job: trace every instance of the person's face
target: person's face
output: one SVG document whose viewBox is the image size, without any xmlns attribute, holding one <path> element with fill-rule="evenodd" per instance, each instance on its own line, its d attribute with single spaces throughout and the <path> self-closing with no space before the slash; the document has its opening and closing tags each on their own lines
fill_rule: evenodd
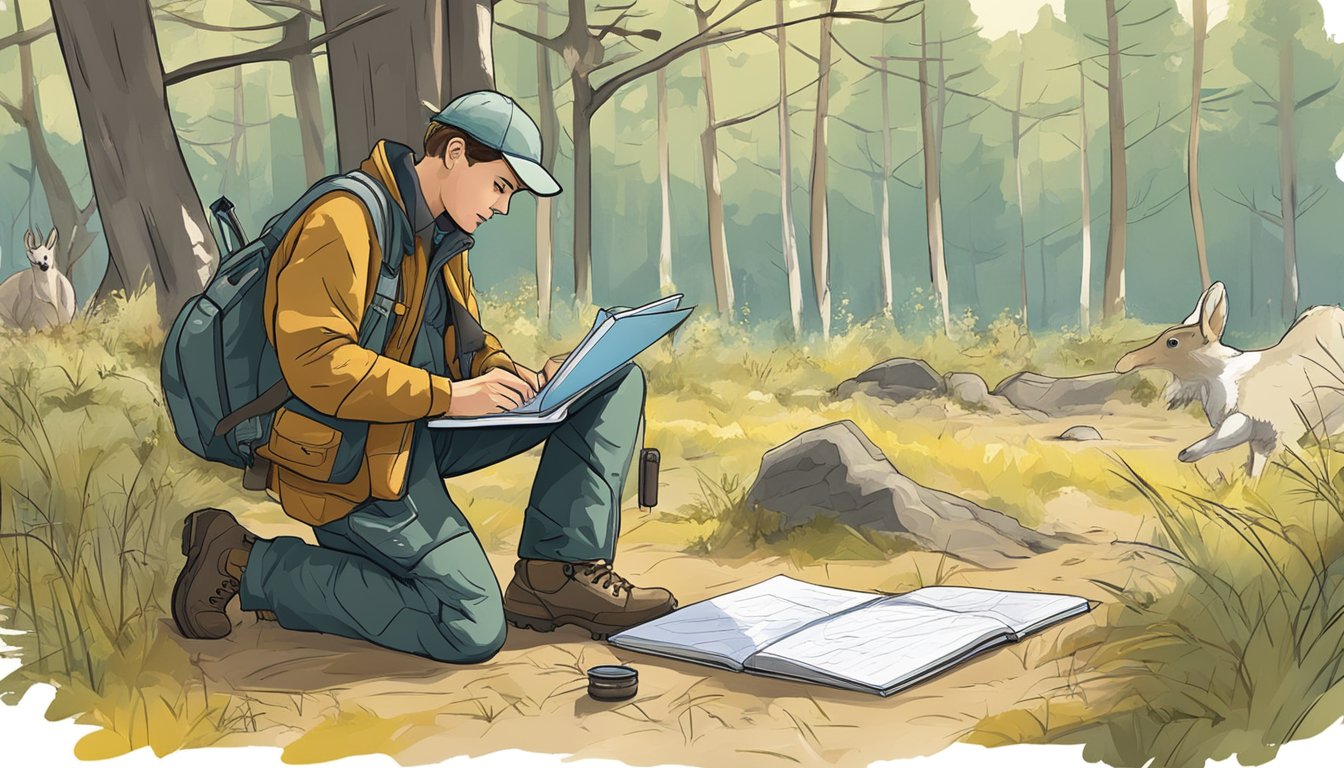
<svg viewBox="0 0 1344 768">
<path fill-rule="evenodd" d="M 468 163 L 465 143 L 461 138 L 453 138 L 447 145 L 443 159 L 444 165 L 443 182 L 440 186 L 441 201 L 447 214 L 467 233 L 474 232 L 476 228 L 497 213 L 503 215 L 507 214 L 512 195 L 523 185 L 504 159 L 486 162 Z"/>
</svg>

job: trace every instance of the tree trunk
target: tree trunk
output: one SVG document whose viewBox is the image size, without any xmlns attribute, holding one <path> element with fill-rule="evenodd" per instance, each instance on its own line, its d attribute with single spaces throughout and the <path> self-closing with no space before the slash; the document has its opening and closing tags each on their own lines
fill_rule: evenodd
<svg viewBox="0 0 1344 768">
<path fill-rule="evenodd" d="M 706 126 L 701 139 L 702 156 L 707 204 L 712 278 L 714 285 L 717 311 L 720 316 L 731 321 L 734 315 L 734 293 L 726 237 L 724 208 L 719 171 L 716 118 L 712 74 L 708 47 L 700 47 L 699 52 L 706 105 Z M 708 30 L 708 15 L 697 5 L 694 10 L 699 34 L 706 34 Z"/>
<path fill-rule="evenodd" d="M 50 151 L 40 119 L 40 104 L 34 77 L 30 41 L 17 44 L 20 64 L 21 96 L 17 110 L 11 110 L 10 115 L 24 129 L 28 142 L 32 162 L 43 189 L 53 226 L 59 233 L 56 262 L 73 284 L 75 280 L 73 267 L 95 241 L 95 237 L 88 229 L 87 222 L 95 208 L 92 201 L 83 209 L 75 203 L 72 190 Z M 14 7 L 16 31 L 25 31 L 20 5 L 16 3 Z"/>
<path fill-rule="evenodd" d="M 449 0 L 445 3 L 435 3 L 437 13 L 446 5 L 448 41 L 443 55 L 447 60 L 447 90 L 445 101 L 473 90 L 494 89 L 494 72 L 492 42 L 493 0 Z"/>
<path fill-rule="evenodd" d="M 944 334 L 950 334 L 951 330 L 947 275 L 944 252 L 943 229 L 941 206 L 939 152 L 928 95 L 929 85 L 926 37 L 926 21 L 921 13 L 921 51 L 918 64 L 921 122 L 924 150 L 925 199 L 926 205 L 926 223 L 930 260 L 930 278 L 935 300 L 940 304 Z"/>
<path fill-rule="evenodd" d="M 53 16 L 82 128 L 92 182 L 110 252 L 109 268 L 97 295 L 103 298 L 116 289 L 136 290 L 147 277 L 155 285 L 158 310 L 165 326 L 172 322 L 187 298 L 199 292 L 217 265 L 218 255 L 201 202 L 186 168 L 167 105 L 162 68 L 149 3 L 145 0 L 108 0 L 99 4 L 76 0 L 52 0 Z"/>
<path fill-rule="evenodd" d="M 1110 150 L 1110 208 L 1104 289 L 1103 319 L 1123 317 L 1125 310 L 1125 293 L 1126 219 L 1128 203 L 1127 188 L 1127 169 L 1125 151 L 1125 118 L 1122 77 L 1120 66 L 1119 22 L 1116 14 L 1115 0 L 1105 0 L 1107 16 L 1108 42 L 1108 99 Z"/>
<path fill-rule="evenodd" d="M 1012 152 L 1014 165 L 1016 200 L 1018 209 L 1019 229 L 1020 295 L 1020 318 L 1024 328 L 1029 328 L 1029 296 L 1026 266 L 1025 239 L 1025 217 L 1022 175 L 1021 148 L 1021 131 L 1020 112 L 1022 105 L 1022 94 L 1025 60 L 1019 61 L 1015 108 L 1011 118 Z"/>
<path fill-rule="evenodd" d="M 554 238 L 553 197 L 536 197 L 536 281 L 538 301 L 538 325 L 549 336 L 551 325 L 552 267 L 553 263 Z M 542 137 L 542 163 L 549 171 L 553 171 L 558 148 L 558 129 L 549 56 L 549 50 L 543 46 L 537 46 L 537 79 L 538 85 L 540 130 Z M 548 35 L 548 22 L 549 10 L 547 0 L 538 0 L 538 34 L 544 37 Z"/>
<path fill-rule="evenodd" d="M 234 67 L 233 101 L 234 109 L 233 146 L 237 148 L 237 163 L 235 167 L 239 186 L 235 193 L 240 196 L 235 202 L 239 203 L 245 220 L 253 212 L 249 154 L 247 143 L 247 118 L 245 96 L 245 85 L 242 73 L 242 67 Z"/>
<path fill-rule="evenodd" d="M 810 244 L 813 279 L 823 337 L 829 340 L 831 321 L 828 211 L 827 204 L 828 178 L 828 144 L 827 123 L 830 88 L 832 17 L 825 17 L 820 21 L 819 74 L 811 162 L 810 199 Z M 833 11 L 837 3 L 833 0 L 828 6 Z"/>
<path fill-rule="evenodd" d="M 1192 0 L 1193 48 L 1191 114 L 1187 155 L 1188 188 L 1197 258 L 1202 284 L 1205 289 L 1212 283 L 1208 261 L 1198 171 L 1200 128 L 1199 120 L 1205 41 L 1207 34 L 1207 0 Z"/>
<path fill-rule="evenodd" d="M 879 73 L 881 90 L 882 114 L 883 172 L 881 181 L 880 196 L 880 267 L 882 298 L 882 309 L 886 316 L 890 317 L 894 315 L 891 264 L 891 244 L 889 184 L 892 172 L 889 99 L 886 66 L 887 62 L 883 60 L 883 71 Z"/>
<path fill-rule="evenodd" d="M 1281 316 L 1285 324 L 1290 323 L 1297 317 L 1299 296 L 1298 274 L 1296 254 L 1296 224 L 1297 210 L 1296 187 L 1296 154 L 1294 128 L 1295 111 L 1293 57 L 1294 39 L 1286 36 L 1279 41 L 1279 82 L 1278 119 L 1280 134 L 1280 191 L 1284 257 L 1284 275 L 1281 305 Z"/>
<path fill-rule="evenodd" d="M 1256 286 L 1256 268 L 1255 259 L 1261 228 L 1255 213 L 1248 215 L 1249 227 L 1247 245 L 1249 289 L 1249 297 L 1250 317 L 1253 321 L 1257 314 L 1258 302 Z M 1253 322 L 1252 327 L 1258 327 Z"/>
<path fill-rule="evenodd" d="M 393 10 L 327 42 L 327 49 L 340 171 L 356 169 L 379 139 L 389 139 L 420 150 L 430 114 L 422 102 L 441 108 L 449 98 L 443 47 L 464 47 L 461 56 L 467 57 L 473 48 L 479 53 L 480 39 L 474 34 L 450 41 L 443 0 L 383 0 Z M 322 4 L 325 27 L 329 30 L 370 8 L 366 0 L 325 0 Z"/>
<path fill-rule="evenodd" d="M 657 150 L 659 163 L 660 207 L 659 285 L 661 294 L 667 295 L 675 291 L 671 273 L 672 227 L 670 207 L 670 164 L 666 69 L 658 69 L 656 78 L 657 92 Z"/>
<path fill-rule="evenodd" d="M 1080 136 L 1079 140 L 1081 180 L 1082 266 L 1079 315 L 1081 332 L 1085 335 L 1089 334 L 1091 321 L 1090 296 L 1092 264 L 1091 222 L 1090 203 L 1090 178 L 1087 154 L 1088 138 L 1085 98 L 1085 76 L 1080 62 L 1079 66 L 1080 100 Z"/>
<path fill-rule="evenodd" d="M 1038 130 L 1038 177 L 1039 181 L 1037 214 L 1039 227 L 1042 234 L 1038 241 L 1038 254 L 1042 280 L 1038 310 L 1038 317 L 1042 328 L 1048 327 L 1049 309 L 1049 272 L 1046 268 L 1045 242 L 1046 220 L 1044 213 L 1045 191 L 1045 171 L 1044 162 L 1041 158 L 1039 138 L 1042 132 Z"/>
<path fill-rule="evenodd" d="M 590 261 L 591 257 L 592 156 L 590 103 L 593 95 L 588 77 L 582 70 L 574 69 L 571 76 L 573 90 L 572 119 L 572 130 L 574 146 L 574 205 L 573 249 L 575 296 L 581 310 L 591 303 Z"/>
<path fill-rule="evenodd" d="M 794 340 L 801 338 L 803 304 L 797 238 L 792 209 L 792 190 L 791 131 L 789 119 L 786 57 L 787 45 L 787 29 L 781 25 L 777 33 L 777 51 L 779 71 L 779 98 L 777 110 L 780 194 L 781 206 L 781 249 L 784 257 L 791 320 Z M 783 25 L 784 9 L 784 0 L 776 0 L 776 23 Z"/>
<path fill-rule="evenodd" d="M 300 54 L 289 59 L 288 63 L 307 181 L 309 186 L 327 174 L 323 144 L 323 118 L 315 67 L 312 54 Z M 310 38 L 310 17 L 303 13 L 297 13 L 285 22 L 282 29 L 282 43 L 300 44 Z"/>
</svg>

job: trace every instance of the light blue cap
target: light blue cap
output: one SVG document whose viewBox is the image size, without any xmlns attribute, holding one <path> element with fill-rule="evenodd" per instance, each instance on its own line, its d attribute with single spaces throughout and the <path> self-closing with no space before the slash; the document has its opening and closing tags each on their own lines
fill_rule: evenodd
<svg viewBox="0 0 1344 768">
<path fill-rule="evenodd" d="M 547 197 L 557 195 L 561 190 L 560 185 L 541 163 L 542 155 L 542 140 L 538 127 L 522 108 L 508 96 L 493 90 L 479 90 L 464 94 L 454 99 L 431 119 L 437 122 L 458 128 L 480 143 L 502 153 L 507 162 L 524 185 L 536 195 Z"/>
</svg>

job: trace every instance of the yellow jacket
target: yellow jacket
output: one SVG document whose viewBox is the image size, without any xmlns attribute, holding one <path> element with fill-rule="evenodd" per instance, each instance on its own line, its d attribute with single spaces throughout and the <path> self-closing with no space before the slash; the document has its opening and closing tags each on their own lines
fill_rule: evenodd
<svg viewBox="0 0 1344 768">
<path fill-rule="evenodd" d="M 264 309 L 266 332 L 277 353 L 282 374 L 293 394 L 320 413 L 369 423 L 363 461 L 354 479 L 346 483 L 327 483 L 342 435 L 341 431 L 283 407 L 277 411 L 268 443 L 258 448 L 258 454 L 273 462 L 267 488 L 277 495 L 286 514 L 316 527 L 340 518 L 369 498 L 396 499 L 404 492 L 414 422 L 447 413 L 452 399 L 452 380 L 407 363 L 422 324 L 429 246 L 416 236 L 414 252 L 403 257 L 397 314 L 383 356 L 356 344 L 361 319 L 372 298 L 382 258 L 369 213 L 353 193 L 334 192 L 319 199 L 285 236 L 273 256 L 268 271 Z M 452 379 L 474 378 L 497 366 L 513 369 L 513 362 L 494 334 L 484 333 L 484 347 L 475 353 L 466 377 L 458 368 L 452 325 L 442 340 Z M 467 252 L 446 262 L 441 273 L 448 293 L 479 321 L 479 310 L 468 265 Z M 394 180 L 384 141 L 380 141 L 360 167 L 386 184 L 398 204 L 406 208 Z"/>
</svg>

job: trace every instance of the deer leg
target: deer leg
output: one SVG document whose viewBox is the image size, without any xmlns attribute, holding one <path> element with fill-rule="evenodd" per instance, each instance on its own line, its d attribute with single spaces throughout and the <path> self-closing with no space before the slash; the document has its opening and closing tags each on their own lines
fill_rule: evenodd
<svg viewBox="0 0 1344 768">
<path fill-rule="evenodd" d="M 1266 465 L 1268 458 L 1268 452 L 1262 450 L 1256 443 L 1252 442 L 1250 445 L 1250 454 L 1248 462 L 1246 466 L 1246 470 L 1250 478 L 1257 478 L 1262 472 Z"/>
<path fill-rule="evenodd" d="M 1200 460 L 1214 453 L 1238 446 L 1249 441 L 1252 434 L 1252 421 L 1242 412 L 1234 412 L 1224 419 L 1210 435 L 1194 443 L 1180 452 L 1178 459 L 1183 462 L 1192 462 Z"/>
</svg>

